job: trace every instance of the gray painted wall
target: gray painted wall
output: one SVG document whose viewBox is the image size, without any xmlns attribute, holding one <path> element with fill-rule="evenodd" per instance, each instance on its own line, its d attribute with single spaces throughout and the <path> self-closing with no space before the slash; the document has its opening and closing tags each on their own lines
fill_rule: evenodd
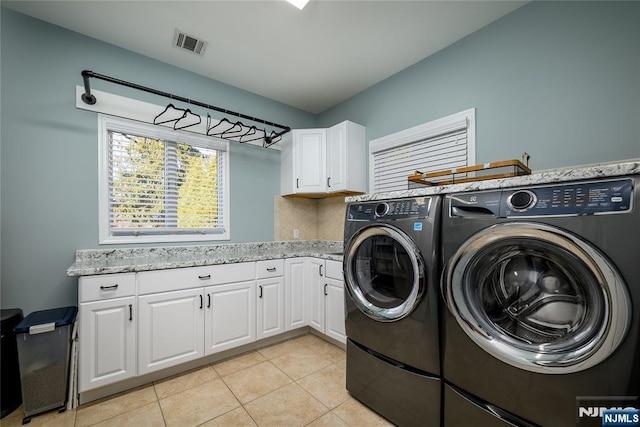
<svg viewBox="0 0 640 427">
<path fill-rule="evenodd" d="M 1 304 L 3 308 L 20 306 L 26 313 L 41 309 L 76 304 L 77 280 L 66 276 L 65 271 L 72 264 L 76 249 L 98 247 L 98 179 L 97 114 L 75 108 L 75 87 L 82 84 L 80 71 L 87 69 L 276 122 L 299 128 L 317 126 L 316 116 L 119 48 L 2 8 L 1 17 L 1 191 L 1 245 L 2 263 Z M 231 242 L 269 241 L 274 239 L 274 195 L 279 194 L 280 152 L 231 143 L 230 148 Z M 169 100 L 93 79 L 92 88 L 163 105 Z"/>
<path fill-rule="evenodd" d="M 470 108 L 476 107 L 477 163 L 517 158 L 526 150 L 532 157 L 530 166 L 536 170 L 640 157 L 640 2 L 532 2 L 447 48 L 342 103 L 320 116 L 321 127 L 348 119 L 366 126 L 368 139 L 373 139 Z"/>
</svg>

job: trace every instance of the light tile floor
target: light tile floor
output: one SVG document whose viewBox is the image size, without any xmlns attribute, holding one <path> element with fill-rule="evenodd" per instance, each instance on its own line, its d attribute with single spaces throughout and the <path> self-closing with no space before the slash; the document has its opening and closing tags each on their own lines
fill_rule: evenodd
<svg viewBox="0 0 640 427">
<path fill-rule="evenodd" d="M 393 426 L 389 422 L 351 397 L 345 389 L 345 351 L 311 334 L 293 339 L 203 367 L 117 395 L 83 405 L 76 409 L 59 414 L 55 411 L 33 417 L 29 426 L 66 427 L 98 426 L 102 427 L 129 426 L 143 427 L 150 426 L 186 427 L 195 426 L 276 426 L 280 427 L 299 426 L 321 427 L 360 426 Z M 20 426 L 24 413 L 20 408 L 0 422 L 3 427 Z"/>
</svg>

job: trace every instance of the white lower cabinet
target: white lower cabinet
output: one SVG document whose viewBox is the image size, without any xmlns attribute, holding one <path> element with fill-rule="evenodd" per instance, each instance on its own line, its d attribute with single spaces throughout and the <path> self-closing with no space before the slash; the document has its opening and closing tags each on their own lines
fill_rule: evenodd
<svg viewBox="0 0 640 427">
<path fill-rule="evenodd" d="M 306 268 L 306 277 L 305 284 L 309 292 L 309 304 L 310 308 L 309 319 L 309 326 L 323 333 L 324 333 L 324 304 L 324 286 L 325 264 L 325 259 L 309 258 Z"/>
<path fill-rule="evenodd" d="M 78 300 L 79 304 L 79 347 L 78 390 L 83 392 L 114 383 L 136 376 L 136 329 L 137 321 L 135 287 L 135 273 L 127 273 L 84 277 L 79 278 Z"/>
<path fill-rule="evenodd" d="M 309 325 L 310 300 L 310 296 L 306 281 L 308 258 L 290 258 L 285 260 L 285 271 L 284 282 L 285 286 L 284 293 L 285 302 L 284 305 L 284 314 L 285 330 L 292 330 Z"/>
<path fill-rule="evenodd" d="M 345 318 L 344 299 L 344 285 L 343 280 L 339 280 L 326 277 L 325 280 L 325 328 L 324 333 L 328 336 L 338 341 L 346 344 Z"/>
<path fill-rule="evenodd" d="M 80 277 L 79 282 L 79 392 L 84 392 L 137 376 L 143 375 L 299 328 L 310 326 L 340 342 L 346 343 L 344 327 L 344 294 L 341 263 L 315 258 L 291 258 L 200 267 Z"/>
<path fill-rule="evenodd" d="M 145 374 L 199 358 L 204 356 L 204 300 L 202 288 L 183 290 L 138 296 L 139 317 L 138 322 L 139 331 L 138 346 L 138 374 Z"/>
<path fill-rule="evenodd" d="M 206 297 L 205 326 L 205 342 L 206 354 L 211 354 L 252 342 L 256 340 L 256 312 L 255 281 L 249 281 L 222 285 L 212 286 L 205 289 Z"/>
<path fill-rule="evenodd" d="M 285 332 L 284 319 L 284 278 L 281 276 L 267 279 L 261 279 L 257 281 L 258 302 L 257 305 L 257 339 L 260 339 L 276 335 Z"/>
<path fill-rule="evenodd" d="M 344 286 L 342 274 L 342 264 L 336 261 L 311 258 L 309 268 L 309 278 L 308 285 L 310 286 L 311 300 L 311 316 L 309 325 L 320 332 L 342 343 L 346 343 L 344 300 Z"/>
<path fill-rule="evenodd" d="M 82 392 L 130 378 L 136 376 L 136 324 L 134 318 L 135 296 L 83 303 L 80 304 L 79 315 L 80 326 L 79 333 L 80 355 L 78 389 Z"/>
</svg>

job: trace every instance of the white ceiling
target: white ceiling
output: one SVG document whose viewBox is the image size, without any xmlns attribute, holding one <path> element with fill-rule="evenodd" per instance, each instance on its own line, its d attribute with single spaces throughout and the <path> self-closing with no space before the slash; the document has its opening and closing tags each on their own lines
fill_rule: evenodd
<svg viewBox="0 0 640 427">
<path fill-rule="evenodd" d="M 523 5 L 526 1 L 452 1 L 343 1 L 313 0 L 301 11 L 282 0 L 242 1 L 107 1 L 95 0 L 73 1 L 23 1 L 2 1 L 3 6 L 155 59 L 316 114 L 326 110 L 472 33 Z M 203 58 L 172 46 L 175 28 L 209 43 Z M 113 76 L 125 80 L 128 76 Z"/>
</svg>

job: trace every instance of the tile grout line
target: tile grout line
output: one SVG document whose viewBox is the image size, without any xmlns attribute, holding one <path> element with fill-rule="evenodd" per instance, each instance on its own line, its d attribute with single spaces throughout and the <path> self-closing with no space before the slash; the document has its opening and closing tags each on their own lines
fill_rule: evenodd
<svg viewBox="0 0 640 427">
<path fill-rule="evenodd" d="M 156 387 L 156 382 L 152 382 L 153 390 L 154 388 L 154 393 L 156 396 L 156 402 L 160 410 L 160 411 L 165 427 L 167 426 L 167 422 L 161 403 L 160 405 L 160 400 Z"/>
</svg>

